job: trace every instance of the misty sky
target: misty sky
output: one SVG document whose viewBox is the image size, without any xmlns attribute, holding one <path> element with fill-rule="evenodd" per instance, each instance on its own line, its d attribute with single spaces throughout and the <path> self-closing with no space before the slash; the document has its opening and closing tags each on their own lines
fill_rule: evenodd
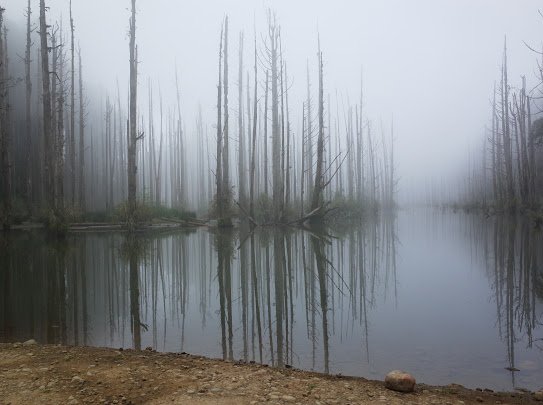
<svg viewBox="0 0 543 405">
<path fill-rule="evenodd" d="M 148 77 L 159 83 L 167 101 L 174 103 L 174 65 L 178 66 L 185 118 L 191 128 L 200 102 L 207 122 L 212 125 L 215 116 L 218 46 L 221 22 L 226 13 L 230 17 L 231 85 L 237 84 L 237 47 L 239 31 L 244 29 L 246 38 L 246 69 L 252 69 L 253 27 L 255 23 L 260 46 L 260 33 L 266 33 L 266 11 L 268 7 L 275 11 L 282 27 L 283 45 L 292 85 L 290 101 L 293 130 L 299 132 L 301 111 L 306 92 L 306 64 L 309 60 L 316 97 L 317 72 L 316 67 L 317 31 L 320 35 L 325 67 L 325 92 L 350 97 L 352 103 L 358 102 L 361 67 L 364 72 L 366 112 L 377 130 L 381 119 L 388 127 L 394 115 L 398 163 L 403 191 L 417 183 L 422 188 L 429 177 L 449 176 L 467 161 L 468 151 L 479 145 L 490 116 L 490 102 L 494 79 L 498 79 L 504 36 L 508 38 L 511 84 L 520 85 L 520 75 L 526 75 L 529 84 L 535 84 L 536 55 L 525 47 L 522 40 L 540 49 L 543 42 L 543 18 L 537 13 L 543 4 L 535 0 L 373 0 L 310 0 L 202 0 L 196 1 L 138 0 L 137 35 L 141 63 L 139 81 L 143 95 Z M 129 0 L 73 0 L 76 35 L 82 47 L 87 88 L 94 95 L 115 94 L 116 79 L 124 89 L 128 81 L 128 36 Z M 23 23 L 26 0 L 3 0 L 9 25 Z M 50 20 L 62 14 L 68 25 L 68 0 L 50 0 Z M 232 87 L 232 107 L 237 101 L 237 89 Z M 38 17 L 37 0 L 33 0 L 34 18 Z M 25 51 L 10 49 L 21 55 Z"/>
</svg>

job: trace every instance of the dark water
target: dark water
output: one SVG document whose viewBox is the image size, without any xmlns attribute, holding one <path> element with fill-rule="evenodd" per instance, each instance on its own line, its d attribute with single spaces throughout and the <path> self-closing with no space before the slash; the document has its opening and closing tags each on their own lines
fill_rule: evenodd
<svg viewBox="0 0 543 405">
<path fill-rule="evenodd" d="M 19 233 L 0 240 L 0 340 L 12 342 L 34 338 L 41 342 L 99 346 L 144 348 L 151 346 L 160 351 L 186 352 L 220 358 L 252 360 L 280 366 L 287 364 L 310 370 L 380 379 L 391 369 L 408 369 L 419 381 L 431 384 L 459 383 L 467 386 L 509 390 L 519 387 L 535 390 L 543 386 L 543 236 L 530 223 L 509 218 L 490 218 L 424 211 L 399 211 L 397 218 L 385 217 L 340 231 L 316 232 L 260 230 L 252 234 L 245 230 L 222 233 L 199 231 L 129 237 L 113 233 L 77 234 L 62 242 L 47 240 L 43 234 Z M 510 366 L 521 371 L 507 371 Z"/>
</svg>

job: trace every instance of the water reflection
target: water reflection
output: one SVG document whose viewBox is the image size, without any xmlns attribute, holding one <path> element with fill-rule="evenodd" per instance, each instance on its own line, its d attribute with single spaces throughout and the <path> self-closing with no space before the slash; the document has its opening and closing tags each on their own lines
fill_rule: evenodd
<svg viewBox="0 0 543 405">
<path fill-rule="evenodd" d="M 483 259 L 495 298 L 497 325 L 500 337 L 506 346 L 507 362 L 506 368 L 510 372 L 512 385 L 516 386 L 516 374 L 534 366 L 535 362 L 528 360 L 519 362 L 515 355 L 516 349 L 520 344 L 529 349 L 536 348 L 540 359 L 543 352 L 543 335 L 541 335 L 543 290 L 543 241 L 540 229 L 534 227 L 533 222 L 522 218 L 509 217 L 487 218 L 473 217 L 471 232 L 479 242 L 477 256 Z"/>
<path fill-rule="evenodd" d="M 62 241 L 50 241 L 43 234 L 21 233 L 2 238 L 0 264 L 1 301 L 0 336 L 3 341 L 21 341 L 32 337 L 41 342 L 101 346 L 143 348 L 150 346 L 158 350 L 197 353 L 209 356 L 266 363 L 280 367 L 288 365 L 330 373 L 354 374 L 377 379 L 392 368 L 408 368 L 422 381 L 433 384 L 459 383 L 508 390 L 518 385 L 535 390 L 543 370 L 542 347 L 543 286 L 541 234 L 529 224 L 509 218 L 492 219 L 454 215 L 404 212 L 337 229 L 253 229 L 247 224 L 235 230 L 208 232 L 204 230 L 152 235 L 100 234 L 75 234 Z"/>
</svg>

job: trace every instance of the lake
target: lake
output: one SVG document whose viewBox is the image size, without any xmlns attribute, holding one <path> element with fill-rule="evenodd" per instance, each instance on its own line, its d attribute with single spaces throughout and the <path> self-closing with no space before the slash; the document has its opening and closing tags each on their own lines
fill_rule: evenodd
<svg viewBox="0 0 543 405">
<path fill-rule="evenodd" d="M 0 341 L 13 342 L 35 338 L 38 342 L 145 349 L 205 355 L 209 357 L 249 361 L 381 380 L 391 369 L 403 369 L 413 374 L 419 382 L 441 385 L 452 383 L 500 390 L 539 389 L 543 386 L 543 235 L 527 220 L 511 217 L 500 218 L 424 209 L 403 209 L 394 214 L 326 230 L 300 230 L 295 228 L 217 231 L 200 230 L 130 235 L 115 232 L 70 234 L 65 240 L 51 240 L 42 232 L 15 232 L 0 238 Z"/>
</svg>

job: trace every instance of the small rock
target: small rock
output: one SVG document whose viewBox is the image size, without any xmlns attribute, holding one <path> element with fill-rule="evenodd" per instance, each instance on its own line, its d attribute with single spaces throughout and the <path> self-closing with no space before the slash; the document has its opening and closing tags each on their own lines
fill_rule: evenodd
<svg viewBox="0 0 543 405">
<path fill-rule="evenodd" d="M 83 383 L 84 381 L 81 377 L 77 376 L 74 376 L 71 381 L 77 383 Z"/>
<path fill-rule="evenodd" d="M 23 346 L 33 346 L 37 345 L 37 344 L 36 340 L 32 339 L 28 340 L 23 343 Z"/>
<path fill-rule="evenodd" d="M 191 395 L 196 393 L 196 391 L 194 390 L 189 390 L 188 389 L 187 394 Z"/>
<path fill-rule="evenodd" d="M 533 398 L 537 401 L 543 401 L 543 390 L 539 390 L 541 391 L 538 391 L 533 394 Z"/>
<path fill-rule="evenodd" d="M 210 391 L 212 393 L 218 393 L 222 392 L 222 389 L 217 387 L 213 388 L 211 388 Z"/>
<path fill-rule="evenodd" d="M 284 395 L 280 398 L 284 401 L 287 402 L 294 402 L 296 399 L 292 396 L 288 395 Z"/>
<path fill-rule="evenodd" d="M 476 399 L 476 401 L 481 403 L 484 402 L 483 398 L 478 396 L 474 399 Z"/>
<path fill-rule="evenodd" d="M 405 372 L 398 370 L 394 370 L 387 374 L 385 378 L 385 387 L 392 390 L 402 392 L 413 392 L 416 382 L 415 378 L 409 374 Z"/>
</svg>

